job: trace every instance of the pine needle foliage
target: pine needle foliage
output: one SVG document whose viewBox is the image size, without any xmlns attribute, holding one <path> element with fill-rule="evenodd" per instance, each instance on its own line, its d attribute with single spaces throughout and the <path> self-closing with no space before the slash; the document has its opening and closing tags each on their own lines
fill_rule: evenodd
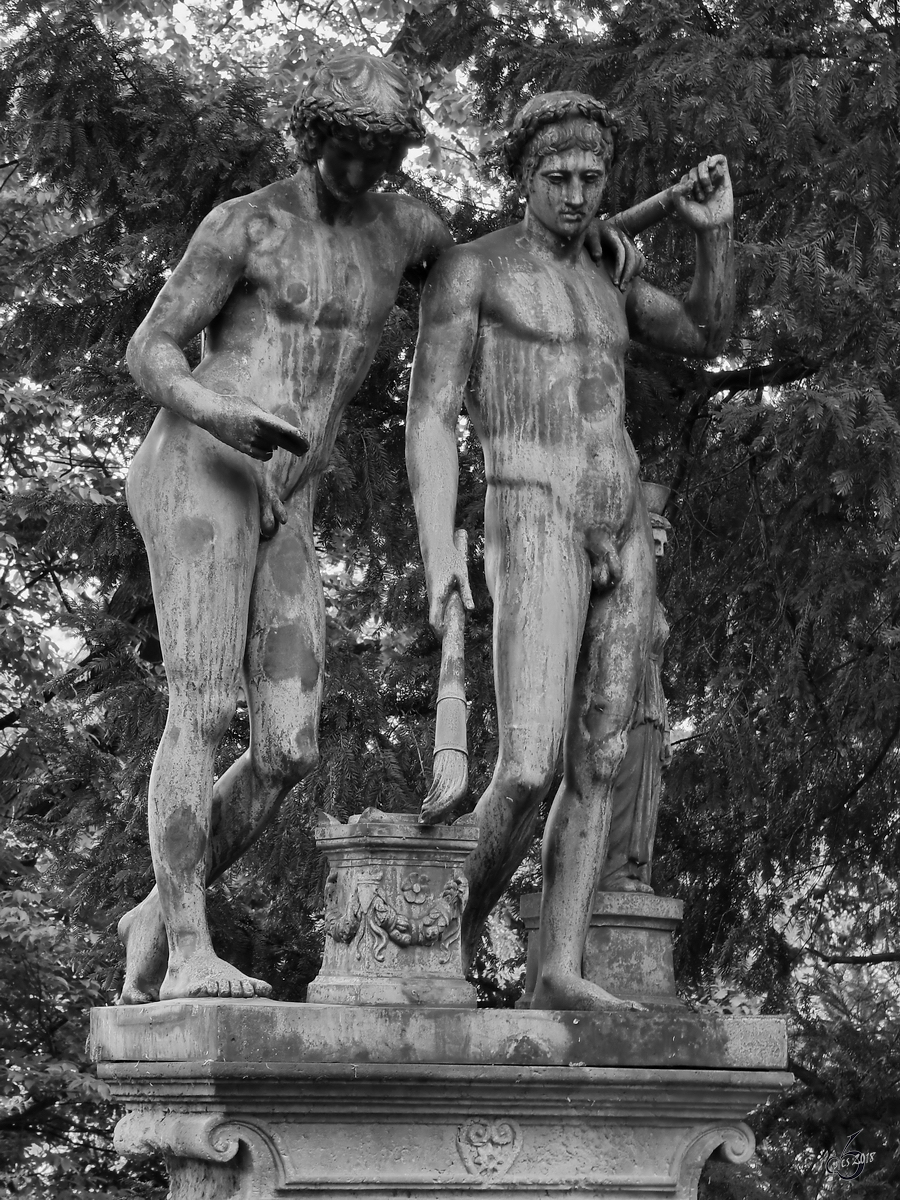
<svg viewBox="0 0 900 1200">
<path fill-rule="evenodd" d="M 897 12 L 891 4 L 676 0 L 531 7 L 468 0 L 406 17 L 397 45 L 427 71 L 465 66 L 483 123 L 496 128 L 530 95 L 557 87 L 586 89 L 619 112 L 622 130 L 608 200 L 612 212 L 658 190 L 711 152 L 728 154 L 737 193 L 738 317 L 723 359 L 710 365 L 634 348 L 627 378 L 628 422 L 647 477 L 671 486 L 672 553 L 659 578 L 673 630 L 665 682 L 679 742 L 659 825 L 655 888 L 687 901 L 678 970 L 692 1000 L 722 1011 L 788 1011 L 797 1086 L 755 1117 L 761 1152 L 754 1165 L 709 1169 L 706 1200 L 843 1195 L 828 1162 L 852 1133 L 877 1159 L 853 1188 L 871 1198 L 896 1194 L 898 874 L 900 563 L 900 406 L 896 370 L 900 185 Z M 152 883 L 145 833 L 145 786 L 167 704 L 143 547 L 123 507 L 123 469 L 153 415 L 122 369 L 123 348 L 200 219 L 213 205 L 290 172 L 290 149 L 266 121 L 267 98 L 240 72 L 211 96 L 95 23 L 91 6 L 78 0 L 18 0 L 6 6 L 0 99 L 0 385 L 6 421 L 0 439 L 0 633 L 6 876 L 10 911 L 0 947 L 48 972 L 47 996 L 111 995 L 119 962 L 111 925 Z M 322 865 L 311 842 L 317 807 L 343 817 L 368 806 L 414 810 L 428 783 L 438 648 L 425 623 L 424 587 L 403 463 L 403 417 L 418 298 L 402 292 L 372 371 L 347 415 L 316 513 L 316 535 L 325 570 L 329 652 L 319 772 L 289 798 L 264 840 L 215 888 L 210 905 L 216 942 L 227 956 L 297 999 L 318 965 Z M 483 468 L 471 433 L 463 424 L 459 521 L 469 529 L 477 609 L 467 629 L 473 798 L 489 777 L 496 749 L 490 662 L 490 612 L 481 563 Z M 20 1186 L 28 1148 L 59 1136 L 44 1120 L 84 1121 L 92 1103 L 75 1072 L 49 1070 L 70 1048 L 52 1045 L 36 1079 L 8 1073 L 14 1096 L 44 1099 L 19 1141 L 0 1143 L 8 1178 Z M 693 269 L 690 240 L 670 221 L 642 235 L 651 278 L 675 294 L 687 291 Z M 88 1195 L 106 1170 L 101 1146 L 77 1137 L 80 1182 L 60 1164 L 27 1195 Z M 445 212 L 462 241 L 521 211 L 488 153 L 484 172 L 504 198 L 496 219 L 464 204 Z M 51 920 L 73 932 L 75 974 L 59 974 Z M 223 767 L 246 745 L 246 717 L 240 712 L 220 752 Z M 61 627 L 83 647 L 68 670 L 51 643 Z M 481 963 L 483 991 L 509 1002 L 490 954 Z M 40 927 L 21 952 L 6 931 L 18 920 Z M 402 185 L 441 208 L 422 180 Z"/>
</svg>

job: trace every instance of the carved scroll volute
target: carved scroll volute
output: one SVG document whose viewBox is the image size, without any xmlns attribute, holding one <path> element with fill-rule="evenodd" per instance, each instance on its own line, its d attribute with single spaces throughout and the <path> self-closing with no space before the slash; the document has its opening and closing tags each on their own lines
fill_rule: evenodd
<svg viewBox="0 0 900 1200">
<path fill-rule="evenodd" d="M 702 1171 L 707 1160 L 714 1155 L 736 1164 L 748 1163 L 755 1151 L 755 1136 L 751 1128 L 744 1122 L 737 1121 L 707 1129 L 686 1146 L 682 1155 L 675 1200 L 695 1200 Z"/>
<path fill-rule="evenodd" d="M 127 1113 L 117 1124 L 114 1133 L 114 1148 L 125 1156 L 141 1156 L 154 1152 L 220 1163 L 228 1162 L 238 1153 L 239 1141 L 232 1126 L 228 1131 L 223 1128 L 226 1118 L 222 1112 L 199 1114 L 166 1112 L 161 1113 L 146 1109 L 140 1109 Z"/>
</svg>

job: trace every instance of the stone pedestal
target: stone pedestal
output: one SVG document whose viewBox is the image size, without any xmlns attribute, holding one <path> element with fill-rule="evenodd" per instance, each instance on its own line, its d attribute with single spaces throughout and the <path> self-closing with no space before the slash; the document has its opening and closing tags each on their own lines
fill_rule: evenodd
<svg viewBox="0 0 900 1200">
<path fill-rule="evenodd" d="M 309 1002 L 358 1005 L 412 1004 L 436 1006 L 476 1006 L 476 992 L 463 976 L 459 922 L 468 894 L 468 884 L 460 869 L 479 839 L 477 823 L 460 822 L 452 826 L 420 826 L 414 814 L 386 813 L 371 808 L 345 825 L 332 820 L 316 827 L 316 843 L 328 857 L 329 873 L 325 891 L 325 948 L 321 972 L 308 988 Z"/>
<path fill-rule="evenodd" d="M 780 1018 L 709 1018 L 685 1011 L 574 1013 L 302 1005 L 208 999 L 93 1011 L 92 1050 L 100 1074 L 127 1112 L 116 1129 L 116 1147 L 124 1155 L 159 1150 L 168 1158 L 172 1200 L 272 1200 L 309 1195 L 331 1200 L 439 1197 L 454 1200 L 485 1190 L 509 1200 L 577 1191 L 596 1197 L 694 1200 L 703 1163 L 716 1151 L 739 1163 L 751 1157 L 755 1142 L 742 1118 L 768 1096 L 787 1086 L 785 1024 Z"/>
<path fill-rule="evenodd" d="M 585 941 L 582 970 L 583 976 L 619 998 L 633 1000 L 652 1007 L 683 1006 L 676 993 L 673 959 L 673 937 L 683 917 L 683 901 L 647 893 L 627 892 L 597 892 Z M 521 896 L 520 911 L 528 935 L 525 991 L 518 1007 L 527 1007 L 533 994 L 538 968 L 538 939 L 541 893 Z"/>
</svg>

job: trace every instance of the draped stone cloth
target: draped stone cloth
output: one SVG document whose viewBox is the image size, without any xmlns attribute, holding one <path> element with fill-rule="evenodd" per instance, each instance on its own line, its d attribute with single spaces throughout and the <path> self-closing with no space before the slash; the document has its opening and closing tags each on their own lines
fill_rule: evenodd
<svg viewBox="0 0 900 1200">
<path fill-rule="evenodd" d="M 626 755 L 616 779 L 612 800 L 612 812 L 607 855 L 598 887 L 602 890 L 651 891 L 650 880 L 653 848 L 662 786 L 662 770 L 671 757 L 667 708 L 661 677 L 664 649 L 670 633 L 663 606 L 656 600 L 652 637 L 630 730 Z"/>
</svg>

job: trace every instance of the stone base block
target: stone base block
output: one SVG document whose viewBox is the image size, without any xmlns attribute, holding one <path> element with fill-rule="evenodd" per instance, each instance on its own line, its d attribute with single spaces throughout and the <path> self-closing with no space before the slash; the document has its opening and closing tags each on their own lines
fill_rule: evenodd
<svg viewBox="0 0 900 1200">
<path fill-rule="evenodd" d="M 672 898 L 643 893 L 597 891 L 584 944 L 582 975 L 621 999 L 634 1000 L 653 1007 L 684 1006 L 676 991 L 673 957 L 673 938 L 683 918 L 683 902 Z M 527 1008 L 534 990 L 538 967 L 539 928 L 541 893 L 534 893 L 521 896 L 520 911 L 528 935 L 525 991 L 518 1005 Z"/>
<path fill-rule="evenodd" d="M 127 1111 L 116 1130 L 116 1146 L 123 1154 L 163 1151 L 169 1163 L 172 1200 L 265 1200 L 304 1195 L 329 1199 L 425 1197 L 459 1200 L 475 1191 L 491 1191 L 507 1199 L 579 1191 L 598 1197 L 693 1200 L 702 1166 L 714 1151 L 741 1162 L 753 1155 L 753 1135 L 742 1119 L 756 1106 L 788 1084 L 784 1022 L 777 1018 L 717 1020 L 690 1013 L 612 1011 L 594 1014 L 294 1005 L 262 1001 L 175 1001 L 126 1009 L 100 1009 L 92 1013 L 92 1050 L 101 1076 Z"/>
</svg>

